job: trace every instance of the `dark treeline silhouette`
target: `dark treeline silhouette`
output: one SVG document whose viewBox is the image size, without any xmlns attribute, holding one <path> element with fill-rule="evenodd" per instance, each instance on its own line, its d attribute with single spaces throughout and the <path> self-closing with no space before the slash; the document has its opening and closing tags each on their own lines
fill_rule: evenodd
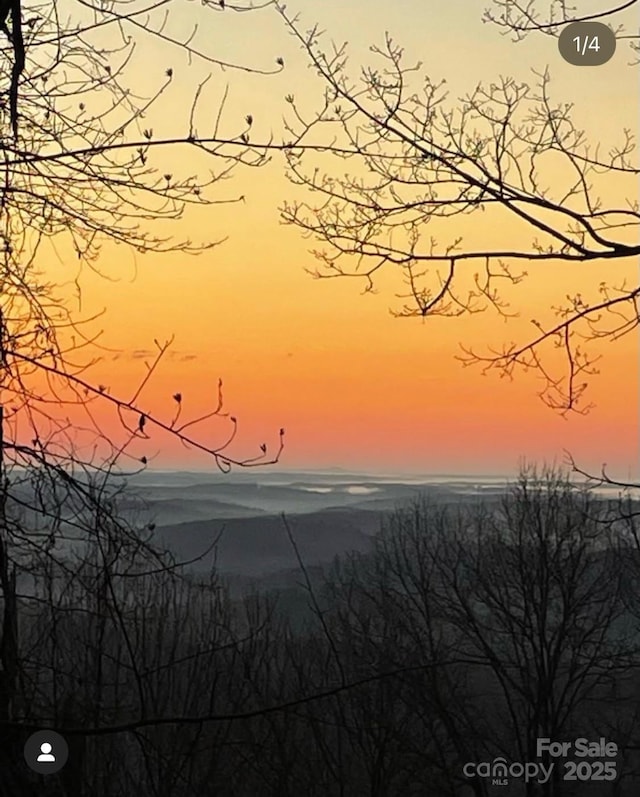
<svg viewBox="0 0 640 797">
<path fill-rule="evenodd" d="M 525 472 L 501 499 L 462 505 L 431 503 L 427 495 L 384 516 L 372 553 L 338 558 L 320 580 L 301 564 L 300 615 L 280 608 L 276 592 L 233 600 L 219 575 L 195 576 L 119 520 L 116 509 L 95 518 L 85 541 L 54 561 L 42 552 L 23 564 L 24 582 L 16 589 L 20 630 L 10 728 L 19 758 L 4 765 L 0 793 L 63 797 L 138 795 L 142 797 L 336 795 L 549 795 L 631 795 L 638 789 L 640 736 L 637 715 L 640 656 L 638 584 L 640 557 L 633 501 L 605 501 L 554 472 Z M 536 740 L 573 741 L 579 737 L 616 743 L 615 781 L 565 781 L 566 767 L 560 758 L 545 784 L 509 777 L 507 786 L 492 786 L 492 779 L 464 775 L 468 762 L 537 762 Z M 21 758 L 22 743 L 33 730 L 53 726 L 69 740 L 71 758 L 61 773 L 43 779 L 28 770 Z"/>
</svg>

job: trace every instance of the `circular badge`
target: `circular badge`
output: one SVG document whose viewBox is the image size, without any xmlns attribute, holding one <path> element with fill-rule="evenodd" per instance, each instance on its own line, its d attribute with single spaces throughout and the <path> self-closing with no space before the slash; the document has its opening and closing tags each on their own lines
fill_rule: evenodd
<svg viewBox="0 0 640 797">
<path fill-rule="evenodd" d="M 558 48 L 563 58 L 572 65 L 581 66 L 601 66 L 612 58 L 616 49 L 616 38 L 613 30 L 606 25 L 595 21 L 575 22 L 564 28 L 558 39 Z"/>
<path fill-rule="evenodd" d="M 54 731 L 48 730 L 34 732 L 27 740 L 24 747 L 24 757 L 27 764 L 33 771 L 42 774 L 53 774 L 59 771 L 66 764 L 68 757 L 68 746 L 64 738 Z"/>
</svg>

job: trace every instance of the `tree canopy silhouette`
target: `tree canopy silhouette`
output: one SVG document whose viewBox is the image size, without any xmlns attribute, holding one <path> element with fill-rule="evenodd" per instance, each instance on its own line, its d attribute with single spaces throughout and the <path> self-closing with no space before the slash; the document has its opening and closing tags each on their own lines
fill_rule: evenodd
<svg viewBox="0 0 640 797">
<path fill-rule="evenodd" d="M 372 60 L 353 73 L 346 45 L 329 45 L 317 26 L 305 31 L 299 19 L 280 5 L 278 10 L 322 83 L 323 99 L 317 109 L 306 113 L 290 94 L 288 173 L 299 197 L 282 205 L 282 218 L 318 242 L 314 275 L 320 278 L 352 277 L 372 291 L 381 272 L 395 270 L 405 285 L 392 312 L 403 317 L 458 317 L 490 310 L 505 319 L 529 312 L 515 289 L 536 265 L 553 264 L 561 271 L 586 262 L 601 266 L 601 277 L 595 285 L 576 271 L 575 287 L 553 307 L 555 316 L 544 320 L 532 318 L 525 338 L 487 351 L 464 345 L 460 360 L 509 377 L 520 369 L 537 372 L 543 378 L 542 400 L 560 413 L 587 412 L 586 387 L 597 370 L 596 341 L 616 340 L 638 328 L 640 285 L 635 277 L 616 276 L 615 265 L 628 266 L 640 252 L 637 180 L 640 171 L 633 131 L 621 128 L 617 144 L 607 151 L 575 122 L 573 104 L 554 101 L 550 68 L 538 70 L 530 82 L 504 76 L 487 85 L 479 83 L 460 99 L 449 98 L 445 82 L 407 61 L 401 44 L 387 36 L 383 44 L 371 46 Z M 565 2 L 552 2 L 547 17 L 542 13 L 545 3 L 504 0 L 487 12 L 484 18 L 519 38 L 533 31 L 554 35 L 579 16 Z M 616 22 L 634 3 L 625 3 L 587 18 Z M 314 144 L 327 143 L 321 153 Z"/>
<path fill-rule="evenodd" d="M 274 444 L 242 459 L 231 452 L 239 421 L 224 410 L 222 381 L 213 382 L 212 407 L 204 416 L 189 417 L 188 391 L 168 395 L 166 417 L 149 411 L 140 397 L 172 343 L 157 341 L 137 389 L 125 397 L 93 379 L 91 368 L 100 357 L 99 336 L 93 325 L 96 317 L 83 317 L 69 296 L 68 284 L 78 287 L 82 268 L 109 274 L 99 261 L 106 244 L 118 244 L 140 253 L 182 252 L 186 255 L 204 252 L 219 241 L 176 240 L 170 227 L 191 208 L 243 201 L 241 196 L 221 196 L 219 185 L 238 165 L 257 169 L 265 155 L 248 147 L 247 119 L 227 120 L 223 101 L 205 130 L 200 112 L 208 81 L 192 80 L 187 66 L 175 69 L 171 60 L 198 62 L 216 70 L 253 72 L 267 79 L 284 68 L 276 52 L 269 64 L 222 60 L 212 47 L 200 48 L 197 24 L 181 36 L 178 13 L 161 0 L 148 3 L 127 1 L 47 3 L 15 0 L 5 6 L 0 45 L 0 420 L 0 739 L 4 794 L 28 793 L 29 781 L 20 773 L 21 741 L 10 727 L 28 728 L 29 721 L 63 724 L 88 720 L 76 701 L 78 682 L 89 677 L 100 717 L 107 656 L 120 674 L 133 674 L 139 713 L 146 714 L 149 698 L 143 693 L 135 636 L 128 624 L 126 603 L 152 594 L 154 577 L 176 584 L 180 565 L 153 540 L 153 527 L 120 501 L 127 473 L 145 468 L 149 458 L 139 450 L 154 433 L 163 432 L 209 455 L 212 463 L 226 473 L 233 465 L 250 467 L 278 461 L 285 431 L 281 429 Z M 225 14 L 259 10 L 271 4 L 203 2 L 198 14 L 208 23 L 224 24 Z M 168 168 L 181 147 L 209 161 L 203 177 Z M 136 52 L 151 42 L 168 59 L 165 65 L 141 71 Z M 98 403 L 114 407 L 122 425 L 117 432 L 104 430 L 95 410 Z M 192 96 L 185 118 L 173 119 L 171 88 L 178 79 L 183 97 Z M 223 425 L 217 442 L 198 435 L 196 427 L 212 417 Z M 148 118 L 160 119 L 166 130 L 151 128 Z M 103 646 L 115 636 L 117 653 Z M 60 267 L 51 268 L 51 258 L 59 254 Z"/>
</svg>

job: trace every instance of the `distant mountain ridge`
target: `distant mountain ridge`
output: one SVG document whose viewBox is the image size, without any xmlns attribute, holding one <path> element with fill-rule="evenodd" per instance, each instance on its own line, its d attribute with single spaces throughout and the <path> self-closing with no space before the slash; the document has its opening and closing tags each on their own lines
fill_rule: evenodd
<svg viewBox="0 0 640 797">
<path fill-rule="evenodd" d="M 263 579 L 276 573 L 297 568 L 298 564 L 281 516 L 286 515 L 305 565 L 323 565 L 350 551 L 366 552 L 370 550 L 384 514 L 416 498 L 425 491 L 437 502 L 466 502 L 482 495 L 501 494 L 505 484 L 479 483 L 475 480 L 442 481 L 430 484 L 416 480 L 409 483 L 345 473 L 339 475 L 272 472 L 258 475 L 254 472 L 239 479 L 223 478 L 203 479 L 203 474 L 180 474 L 174 483 L 170 474 L 165 474 L 163 485 L 156 478 L 140 479 L 135 490 L 148 506 L 149 516 L 155 521 L 157 538 L 181 561 L 192 561 L 205 552 L 224 528 L 215 553 L 215 565 L 220 572 L 236 576 Z M 209 570 L 214 560 L 213 552 L 190 566 L 195 570 Z"/>
<path fill-rule="evenodd" d="M 218 570 L 223 573 L 253 577 L 259 577 L 298 567 L 296 554 L 288 538 L 282 516 L 265 515 L 260 517 L 197 521 L 162 526 L 157 529 L 158 539 L 170 549 L 179 560 L 193 560 L 206 550 L 220 533 L 216 550 L 191 567 L 196 571 L 208 571 L 214 562 Z M 337 556 L 352 551 L 366 552 L 372 548 L 374 534 L 380 529 L 380 518 L 377 513 L 364 510 L 333 510 L 286 516 L 300 554 L 305 564 L 316 565 L 330 562 Z"/>
</svg>

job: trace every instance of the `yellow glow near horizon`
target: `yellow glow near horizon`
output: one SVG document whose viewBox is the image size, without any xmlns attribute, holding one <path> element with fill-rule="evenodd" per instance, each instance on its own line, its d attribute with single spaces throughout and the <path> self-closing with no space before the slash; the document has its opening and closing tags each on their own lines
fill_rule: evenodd
<svg viewBox="0 0 640 797">
<path fill-rule="evenodd" d="M 490 472 L 514 470 L 521 459 L 560 461 L 565 448 L 590 467 L 606 461 L 625 475 L 638 464 L 638 333 L 602 347 L 601 374 L 592 379 L 589 398 L 597 405 L 588 416 L 562 419 L 541 404 L 536 394 L 540 386 L 535 377 L 520 373 L 512 383 L 456 363 L 460 342 L 479 346 L 524 337 L 532 318 L 549 317 L 549 306 L 577 288 L 592 292 L 611 272 L 637 274 L 637 264 L 528 265 L 529 278 L 509 293 L 522 318 L 507 322 L 489 312 L 470 319 L 397 320 L 388 311 L 398 307 L 396 275 L 382 276 L 379 294 L 360 295 L 363 286 L 353 280 L 313 280 L 303 269 L 314 266 L 308 245 L 295 229 L 281 226 L 277 207 L 292 194 L 277 157 L 264 170 L 239 170 L 233 180 L 219 184 L 220 196 L 245 195 L 244 203 L 189 212 L 183 221 L 164 225 L 161 231 L 196 240 L 229 236 L 229 241 L 194 258 L 179 254 L 136 256 L 120 247 L 106 246 L 100 267 L 119 281 L 106 282 L 86 271 L 81 280 L 85 314 L 105 307 L 103 343 L 110 348 L 91 372 L 115 393 L 130 391 L 153 347 L 152 340 L 176 336 L 173 356 L 166 360 L 143 395 L 148 407 L 170 418 L 174 391 L 183 393 L 185 414 L 199 415 L 214 403 L 217 377 L 224 378 L 228 409 L 240 419 L 236 455 L 251 456 L 262 441 L 276 447 L 279 426 L 288 429 L 283 467 L 334 465 L 376 470 Z M 517 46 L 480 20 L 485 3 L 451 0 L 430 17 L 423 4 L 406 0 L 394 6 L 394 14 L 379 0 L 344 5 L 332 0 L 321 6 L 298 3 L 309 26 L 318 19 L 336 40 L 349 39 L 360 57 L 390 29 L 412 59 L 423 60 L 427 72 L 447 78 L 452 98 L 472 90 L 477 81 L 512 73 L 523 80 L 550 63 L 558 99 L 575 101 L 578 124 L 591 124 L 603 142 L 613 142 L 621 129 L 637 120 L 636 76 L 629 74 L 623 45 L 610 65 L 583 71 L 561 62 L 554 38 L 534 35 Z M 310 108 L 319 89 L 291 38 L 285 35 L 274 14 L 230 19 L 222 50 L 260 63 L 282 54 L 288 67 L 274 79 L 217 73 L 207 100 L 214 106 L 227 80 L 232 88 L 225 118 L 241 120 L 248 111 L 256 118 L 256 138 L 278 128 L 284 93 L 308 94 Z M 167 438 L 156 437 L 148 451 L 162 451 L 154 465 L 202 465 L 207 461 Z M 493 229 L 470 219 L 466 226 L 477 245 L 519 237 L 516 226 Z M 188 150 L 158 153 L 169 171 L 194 172 Z M 169 120 L 153 119 L 158 135 L 180 130 L 184 120 L 178 113 Z M 161 51 L 146 55 L 160 74 L 166 61 Z M 199 65 L 183 79 L 190 86 L 206 71 Z M 591 113 L 596 95 L 600 106 L 597 119 Z M 51 269 L 60 275 L 64 261 Z"/>
</svg>

